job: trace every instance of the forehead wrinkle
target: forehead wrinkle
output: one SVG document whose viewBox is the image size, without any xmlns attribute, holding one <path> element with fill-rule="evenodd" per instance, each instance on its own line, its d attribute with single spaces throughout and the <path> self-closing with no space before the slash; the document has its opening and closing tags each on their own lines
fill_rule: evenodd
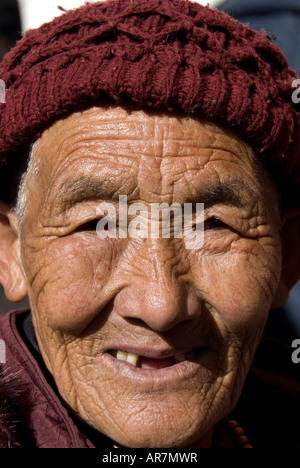
<svg viewBox="0 0 300 468">
<path fill-rule="evenodd" d="M 94 176 L 91 173 L 89 176 L 83 175 L 75 177 L 70 176 L 61 182 L 57 189 L 56 200 L 60 200 L 60 207 L 67 209 L 78 203 L 86 201 L 113 198 L 120 194 L 129 195 L 129 191 L 126 187 L 128 184 L 128 179 L 120 176 L 112 180 L 99 176 Z M 256 201 L 260 197 L 250 185 L 241 180 L 227 181 L 207 184 L 204 179 L 202 186 L 192 189 L 193 195 L 188 196 L 188 200 L 202 202 L 211 205 L 215 203 L 219 203 L 230 204 L 239 207 L 244 207 L 247 200 Z M 156 185 L 156 193 L 161 196 L 167 195 L 174 199 L 175 192 L 176 178 L 165 179 L 161 171 L 163 159 L 159 159 L 158 168 L 160 171 L 160 177 L 155 179 Z M 141 172 L 137 177 L 135 189 L 145 176 L 145 168 L 142 163 L 139 167 Z M 153 188 L 149 187 L 144 187 L 142 182 L 142 186 L 137 191 L 143 194 L 151 192 Z M 136 189 L 134 194 L 137 196 Z"/>
<path fill-rule="evenodd" d="M 176 118 L 151 116 L 140 113 L 140 118 L 130 115 L 120 119 L 120 123 L 113 122 L 114 113 L 108 118 L 100 117 L 97 112 L 88 124 L 82 122 L 82 116 L 73 118 L 75 125 L 67 128 L 71 134 L 66 133 L 64 126 L 60 126 L 58 135 L 52 133 L 52 137 L 59 152 L 58 161 L 53 167 L 51 189 L 56 185 L 55 181 L 57 172 L 68 168 L 70 160 L 84 159 L 101 157 L 101 151 L 106 166 L 110 166 L 108 162 L 118 158 L 118 163 L 125 160 L 135 167 L 136 184 L 145 180 L 142 175 L 146 160 L 151 156 L 156 166 L 155 174 L 153 174 L 154 164 L 148 166 L 149 175 L 155 180 L 155 191 L 161 194 L 170 190 L 174 191 L 174 177 L 165 177 L 164 169 L 168 167 L 168 162 L 179 157 L 204 159 L 211 162 L 220 157 L 216 154 L 220 151 L 228 153 L 230 159 L 242 159 L 250 156 L 243 141 L 233 139 L 225 135 L 192 119 L 184 119 L 180 120 Z M 83 198 L 84 194 L 89 198 L 93 198 L 100 190 L 100 184 L 91 186 L 89 182 L 83 188 L 84 182 L 79 180 L 75 183 L 81 184 L 74 194 L 74 187 L 69 187 L 69 193 L 74 200 Z M 61 188 L 55 198 L 61 197 Z M 207 164 L 203 160 L 199 169 Z M 171 175 L 177 172 L 174 166 Z M 148 189 L 151 191 L 151 177 Z M 128 171 L 125 175 L 128 183 Z M 188 166 L 188 160 L 184 161 Z M 114 154 L 109 153 L 114 150 Z M 114 181 L 116 186 L 118 181 Z M 230 199 L 229 192 L 227 198 Z"/>
<path fill-rule="evenodd" d="M 221 135 L 215 130 L 209 127 L 204 129 L 201 123 L 187 119 L 176 119 L 173 117 L 167 117 L 163 118 L 155 116 L 146 116 L 143 120 L 139 119 L 135 119 L 131 116 L 118 122 L 96 118 L 87 125 L 81 121 L 78 122 L 69 135 L 67 135 L 64 129 L 55 133 L 55 138 L 59 139 L 61 134 L 62 140 L 60 146 L 60 152 L 63 154 L 72 152 L 83 147 L 88 148 L 97 147 L 102 142 L 113 145 L 118 141 L 123 144 L 127 142 L 130 146 L 134 141 L 138 145 L 147 142 L 157 144 L 162 151 L 157 151 L 164 156 L 173 156 L 180 155 L 181 151 L 178 151 L 179 146 L 188 147 L 190 151 L 195 148 L 195 155 L 199 149 L 209 149 L 227 151 L 235 154 L 241 153 L 241 146 L 245 149 L 245 144 L 241 141 L 236 141 L 222 133 Z M 222 139 L 220 142 L 220 135 Z"/>
<path fill-rule="evenodd" d="M 57 200 L 65 200 L 69 199 L 71 203 L 77 203 L 76 199 L 80 200 L 85 194 L 90 200 L 98 198 L 106 194 L 111 195 L 125 185 L 124 180 L 120 178 L 125 169 L 127 173 L 133 168 L 133 176 L 130 187 L 125 190 L 130 193 L 136 190 L 135 169 L 133 164 L 128 164 L 130 158 L 124 155 L 123 164 L 118 164 L 117 169 L 114 162 L 117 156 L 110 154 L 102 154 L 103 158 L 99 159 L 99 153 L 87 150 L 79 147 L 75 147 L 69 150 L 71 151 L 59 160 L 52 171 L 47 170 L 47 166 L 44 171 L 47 175 L 48 180 L 44 185 L 46 187 L 45 203 L 55 207 Z"/>
<path fill-rule="evenodd" d="M 101 120 L 97 113 L 88 126 L 80 121 L 75 121 L 77 126 L 71 128 L 71 135 L 66 134 L 63 127 L 55 136 L 59 141 L 59 154 L 57 160 L 61 157 L 71 157 L 73 153 L 79 152 L 84 156 L 87 151 L 93 154 L 106 153 L 113 151 L 128 159 L 136 159 L 129 154 L 133 150 L 141 155 L 159 158 L 193 156 L 206 151 L 208 152 L 207 157 L 213 157 L 212 150 L 222 150 L 232 154 L 241 152 L 241 143 L 234 142 L 223 134 L 221 142 L 218 133 L 213 132 L 211 128 L 206 129 L 199 134 L 200 124 L 189 119 L 178 120 L 174 118 L 166 117 L 162 120 L 156 116 L 143 116 L 142 120 L 129 115 L 119 123 L 113 122 L 112 117 Z M 145 120 L 148 125 L 144 126 Z"/>
</svg>

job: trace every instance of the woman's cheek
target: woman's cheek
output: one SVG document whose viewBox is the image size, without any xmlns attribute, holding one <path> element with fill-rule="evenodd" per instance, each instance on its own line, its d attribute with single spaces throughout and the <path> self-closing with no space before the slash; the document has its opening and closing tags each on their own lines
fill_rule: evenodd
<svg viewBox="0 0 300 468">
<path fill-rule="evenodd" d="M 84 236 L 62 238 L 51 242 L 43 254 L 45 267 L 38 272 L 32 285 L 30 295 L 40 314 L 46 315 L 48 326 L 71 332 L 75 332 L 78 328 L 84 328 L 101 309 L 104 299 L 100 293 L 108 282 L 112 271 L 113 254 L 111 249 L 103 245 L 104 241 L 83 238 Z"/>
<path fill-rule="evenodd" d="M 237 334 L 244 333 L 245 329 L 252 330 L 261 329 L 265 324 L 278 283 L 280 275 L 281 261 L 274 253 L 276 246 L 267 251 L 256 241 L 248 240 L 242 240 L 224 252 L 215 254 L 204 254 L 201 260 L 201 269 L 194 268 L 194 273 L 197 277 L 196 281 L 197 289 L 202 290 L 205 302 L 217 312 L 230 330 Z"/>
</svg>

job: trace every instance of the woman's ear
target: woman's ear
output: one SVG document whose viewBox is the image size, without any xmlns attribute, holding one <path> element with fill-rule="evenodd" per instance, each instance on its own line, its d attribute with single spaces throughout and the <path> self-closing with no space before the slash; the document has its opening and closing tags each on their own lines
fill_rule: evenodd
<svg viewBox="0 0 300 468">
<path fill-rule="evenodd" d="M 5 294 L 8 300 L 12 302 L 18 302 L 24 299 L 27 295 L 27 286 L 23 272 L 20 253 L 20 243 L 18 225 L 16 215 L 10 210 L 10 206 L 0 200 L 0 282 L 4 289 Z"/>
<path fill-rule="evenodd" d="M 272 305 L 272 308 L 278 308 L 284 305 L 288 298 L 290 291 L 293 287 L 300 279 L 300 208 L 296 208 L 287 211 L 284 216 L 284 221 L 282 233 L 283 257 L 281 278 L 277 292 Z"/>
</svg>

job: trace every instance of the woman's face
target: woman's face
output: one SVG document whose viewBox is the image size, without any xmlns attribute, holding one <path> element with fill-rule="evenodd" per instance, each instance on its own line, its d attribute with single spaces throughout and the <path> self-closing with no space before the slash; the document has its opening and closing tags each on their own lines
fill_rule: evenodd
<svg viewBox="0 0 300 468">
<path fill-rule="evenodd" d="M 38 342 L 46 364 L 53 376 L 63 399 L 79 417 L 120 444 L 131 447 L 180 447 L 209 445 L 215 424 L 230 411 L 237 401 L 263 330 L 279 281 L 281 270 L 281 253 L 275 192 L 249 147 L 232 133 L 216 125 L 191 118 L 150 114 L 117 108 L 94 108 L 60 121 L 44 133 L 35 148 L 32 173 L 27 175 L 26 188 L 27 211 L 20 234 L 22 266 L 28 290 Z M 96 229 L 99 218 L 99 204 L 106 202 L 115 207 L 119 225 L 119 196 L 127 196 L 128 208 L 137 201 L 150 209 L 155 204 L 204 203 L 204 242 L 196 248 L 187 249 L 185 237 L 117 236 L 113 238 L 98 235 Z M 138 214 L 146 227 L 150 223 L 147 213 L 143 211 Z"/>
</svg>

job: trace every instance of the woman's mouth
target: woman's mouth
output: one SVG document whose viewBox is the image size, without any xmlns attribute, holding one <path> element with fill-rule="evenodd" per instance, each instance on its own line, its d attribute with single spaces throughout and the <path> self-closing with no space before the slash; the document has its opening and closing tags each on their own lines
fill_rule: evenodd
<svg viewBox="0 0 300 468">
<path fill-rule="evenodd" d="M 125 379 L 132 392 L 148 392 L 150 388 L 155 392 L 165 391 L 166 387 L 174 389 L 181 385 L 185 386 L 190 379 L 194 379 L 197 375 L 202 375 L 202 370 L 212 365 L 211 361 L 214 357 L 214 355 L 207 346 L 194 347 L 189 349 L 185 349 L 180 347 L 173 349 L 169 346 L 158 347 L 153 347 L 147 344 L 139 349 L 139 346 L 122 346 L 118 349 L 116 345 L 98 354 L 97 360 L 102 372 L 105 367 L 111 378 L 116 378 L 120 384 Z"/>
<path fill-rule="evenodd" d="M 187 360 L 195 358 L 200 350 L 198 349 L 183 354 L 179 354 L 172 356 L 160 358 L 155 358 L 143 356 L 133 353 L 127 352 L 120 350 L 111 350 L 107 352 L 117 360 L 124 361 L 136 367 L 147 370 L 156 369 L 161 369 L 169 367 Z"/>
</svg>

